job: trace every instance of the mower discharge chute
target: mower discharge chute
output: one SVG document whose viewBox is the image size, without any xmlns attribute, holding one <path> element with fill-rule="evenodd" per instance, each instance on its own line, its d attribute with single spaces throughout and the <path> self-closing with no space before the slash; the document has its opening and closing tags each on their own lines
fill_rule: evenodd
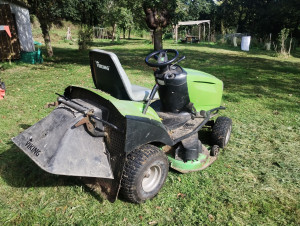
<svg viewBox="0 0 300 226">
<path fill-rule="evenodd" d="M 81 87 L 71 86 L 67 87 L 63 95 L 59 95 L 57 101 L 49 104 L 57 107 L 48 116 L 23 132 L 12 140 L 22 150 L 38 165 L 47 172 L 61 175 L 80 176 L 88 186 L 105 195 L 111 202 L 115 201 L 120 190 L 124 197 L 133 202 L 139 203 L 152 198 L 159 192 L 166 179 L 169 166 L 180 172 L 185 173 L 204 169 L 216 160 L 219 151 L 219 147 L 223 148 L 228 143 L 231 131 L 231 120 L 226 117 L 220 117 L 215 121 L 211 119 L 225 107 L 220 106 L 223 88 L 222 81 L 206 73 L 190 69 L 184 69 L 177 64 L 186 57 L 182 57 L 175 63 L 179 53 L 175 50 L 162 50 L 154 52 L 148 55 L 145 60 L 148 65 L 158 68 L 154 73 L 156 83 L 152 90 L 139 86 L 131 84 L 116 55 L 110 52 L 99 50 L 90 50 L 90 57 L 91 72 L 96 89 L 89 89 Z M 204 127 L 211 128 L 213 144 L 212 148 L 206 148 L 198 138 L 198 131 Z M 171 60 L 167 59 L 169 53 L 175 55 Z"/>
</svg>

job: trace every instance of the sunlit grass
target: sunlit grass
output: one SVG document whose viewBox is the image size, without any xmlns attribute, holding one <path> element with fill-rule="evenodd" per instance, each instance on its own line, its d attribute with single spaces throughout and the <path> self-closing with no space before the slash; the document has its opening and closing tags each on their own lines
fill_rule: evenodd
<svg viewBox="0 0 300 226">
<path fill-rule="evenodd" d="M 211 73 L 224 81 L 224 94 L 223 103 L 228 109 L 221 114 L 231 117 L 233 121 L 233 133 L 228 147 L 222 151 L 217 161 L 206 170 L 184 175 L 171 171 L 163 188 L 157 197 L 141 205 L 137 205 L 118 200 L 112 204 L 86 189 L 77 178 L 52 175 L 43 171 L 37 166 L 9 140 L 47 115 L 51 110 L 42 108 L 46 102 L 54 101 L 56 97 L 55 92 L 62 93 L 65 87 L 72 84 L 93 87 L 89 66 L 88 51 L 81 52 L 77 50 L 77 44 L 71 45 L 60 40 L 53 42 L 55 56 L 50 59 L 45 57 L 45 63 L 40 65 L 13 64 L 11 67 L 6 65 L 0 75 L 7 84 L 7 96 L 0 103 L 0 222 L 6 224 L 123 224 L 133 225 L 150 223 L 184 225 L 198 224 L 259 225 L 263 224 L 300 225 L 300 212 L 299 208 L 300 166 L 299 148 L 300 144 L 300 58 L 272 58 L 272 53 L 256 50 L 246 53 L 233 48 L 203 44 L 176 44 L 170 41 L 164 43 L 164 48 L 174 48 L 187 57 L 182 66 Z M 122 64 L 132 83 L 139 84 L 151 88 L 154 83 L 152 69 L 144 64 L 144 57 L 152 51 L 152 47 L 147 40 L 121 40 L 121 44 L 112 45 L 109 41 L 95 41 L 92 48 L 99 48 L 115 52 L 119 57 Z M 179 192 L 186 196 L 178 196 Z"/>
</svg>

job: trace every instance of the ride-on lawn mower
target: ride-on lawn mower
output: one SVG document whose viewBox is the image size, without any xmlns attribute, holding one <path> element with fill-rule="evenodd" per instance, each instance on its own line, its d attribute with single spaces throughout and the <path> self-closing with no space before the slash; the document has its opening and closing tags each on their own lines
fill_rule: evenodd
<svg viewBox="0 0 300 226">
<path fill-rule="evenodd" d="M 129 201 L 139 203 L 152 198 L 158 193 L 165 181 L 170 167 L 182 173 L 201 170 L 207 167 L 215 161 L 220 148 L 224 148 L 229 141 L 232 125 L 231 119 L 224 117 L 218 117 L 215 121 L 211 119 L 217 115 L 218 111 L 225 109 L 221 104 L 223 85 L 222 81 L 213 76 L 200 71 L 182 68 L 178 64 L 184 57 L 175 62 L 179 55 L 177 50 L 170 49 L 153 52 L 144 59 L 149 66 L 157 68 L 154 73 L 156 83 L 152 90 L 131 84 L 116 55 L 102 50 L 90 50 L 90 64 L 93 79 L 96 89 L 85 88 L 76 86 L 67 87 L 63 95 L 58 94 L 57 101 L 46 105 L 56 107 L 48 116 L 26 130 L 12 140 L 20 148 L 39 166 L 47 172 L 60 175 L 79 176 L 90 187 L 104 194 L 109 201 L 114 202 L 120 192 Z M 198 132 L 203 127 L 210 128 L 212 137 L 212 148 L 206 148 L 198 138 Z M 169 60 L 171 53 L 173 58 Z"/>
</svg>

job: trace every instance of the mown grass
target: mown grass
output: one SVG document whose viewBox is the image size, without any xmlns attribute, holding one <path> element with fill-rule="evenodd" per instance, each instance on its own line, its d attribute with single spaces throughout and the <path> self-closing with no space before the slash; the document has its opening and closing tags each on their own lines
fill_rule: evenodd
<svg viewBox="0 0 300 226">
<path fill-rule="evenodd" d="M 233 133 L 228 147 L 222 151 L 217 161 L 210 167 L 204 171 L 187 174 L 180 174 L 171 170 L 163 188 L 156 198 L 140 205 L 132 204 L 120 199 L 112 204 L 86 188 L 77 178 L 52 175 L 45 172 L 37 166 L 9 140 L 47 115 L 52 110 L 43 108 L 44 104 L 56 98 L 55 92 L 62 93 L 65 87 L 71 84 L 93 87 L 89 66 L 88 51 L 79 52 L 76 46 L 57 40 L 54 44 L 55 57 L 46 59 L 43 65 L 14 64 L 10 67 L 6 65 L 0 76 L 7 84 L 7 96 L 0 103 L 0 223 L 5 224 L 89 224 L 107 225 L 116 224 L 134 225 L 159 224 L 185 225 L 198 224 L 241 225 L 300 225 L 300 174 L 299 170 L 300 160 L 299 154 L 300 140 L 300 59 L 292 57 L 287 59 L 272 57 L 272 53 L 257 50 L 253 50 L 248 53 L 222 46 L 205 44 L 175 44 L 170 41 L 165 43 L 165 48 L 174 48 L 187 57 L 182 66 L 204 71 L 212 74 L 224 81 L 224 94 L 223 103 L 228 109 L 221 114 L 231 117 L 233 121 Z M 145 65 L 144 58 L 152 49 L 147 40 L 122 40 L 120 44 L 113 45 L 108 41 L 94 41 L 93 47 L 116 52 L 132 83 L 139 84 L 151 88 L 153 84 L 152 69 Z"/>
</svg>

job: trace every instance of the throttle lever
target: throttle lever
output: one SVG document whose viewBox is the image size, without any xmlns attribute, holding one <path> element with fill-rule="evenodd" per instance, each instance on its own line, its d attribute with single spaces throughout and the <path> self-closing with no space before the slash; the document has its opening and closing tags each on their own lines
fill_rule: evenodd
<svg viewBox="0 0 300 226">
<path fill-rule="evenodd" d="M 171 67 L 180 62 L 186 58 L 184 55 L 183 57 L 182 57 L 176 62 L 171 65 Z"/>
</svg>

